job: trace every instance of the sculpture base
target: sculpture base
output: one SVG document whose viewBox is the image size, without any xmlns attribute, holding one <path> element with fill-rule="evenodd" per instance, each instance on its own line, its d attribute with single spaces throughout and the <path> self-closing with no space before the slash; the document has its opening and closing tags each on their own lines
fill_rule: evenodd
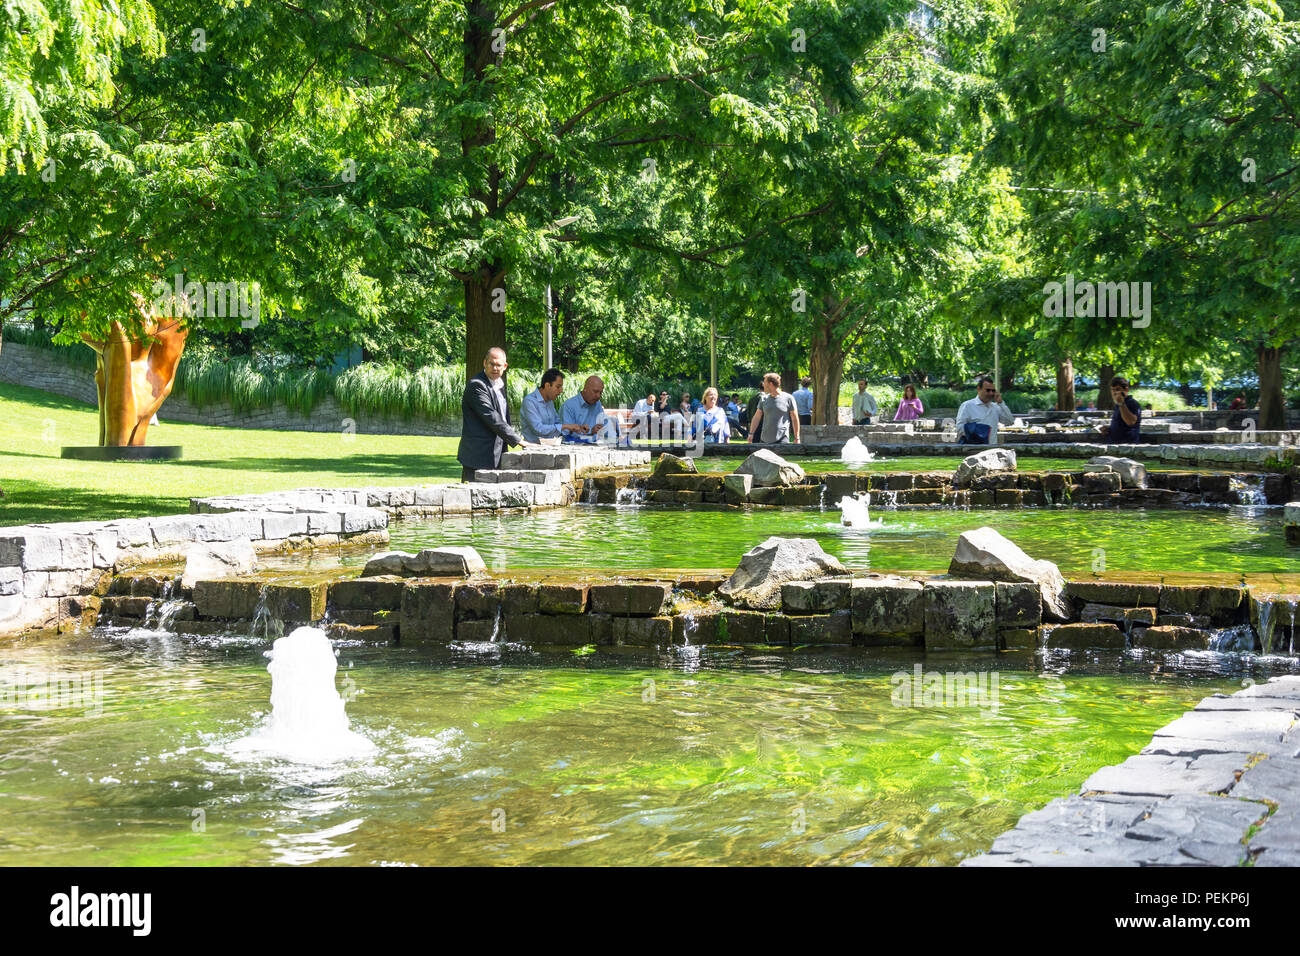
<svg viewBox="0 0 1300 956">
<path fill-rule="evenodd" d="M 96 461 L 142 461 L 173 460 L 182 458 L 183 446 L 66 446 L 61 448 L 61 458 Z"/>
</svg>

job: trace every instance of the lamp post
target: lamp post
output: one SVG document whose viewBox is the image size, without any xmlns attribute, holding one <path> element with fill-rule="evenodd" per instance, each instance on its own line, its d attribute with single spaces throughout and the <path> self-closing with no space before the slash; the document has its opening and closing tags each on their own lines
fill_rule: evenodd
<svg viewBox="0 0 1300 956">
<path fill-rule="evenodd" d="M 552 285 L 548 282 L 546 289 L 545 307 L 546 311 L 543 340 L 543 350 L 546 370 L 553 367 L 553 342 L 552 323 L 554 312 Z M 569 216 L 554 221 L 552 226 L 556 229 L 561 229 L 578 221 L 579 216 Z"/>
</svg>

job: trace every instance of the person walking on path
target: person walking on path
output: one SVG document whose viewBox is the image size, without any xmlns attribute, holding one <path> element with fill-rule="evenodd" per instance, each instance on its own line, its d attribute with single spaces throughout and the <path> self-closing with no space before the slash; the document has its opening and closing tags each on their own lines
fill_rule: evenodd
<svg viewBox="0 0 1300 956">
<path fill-rule="evenodd" d="M 854 425 L 869 425 L 873 417 L 878 414 L 878 407 L 875 399 L 867 390 L 867 381 L 858 379 L 858 393 L 853 396 L 852 403 L 851 419 Z"/>
<path fill-rule="evenodd" d="M 911 421 L 918 420 L 924 411 L 922 403 L 917 396 L 914 385 L 909 384 L 904 387 L 903 397 L 899 404 L 894 417 L 894 421 Z"/>
<path fill-rule="evenodd" d="M 794 398 L 780 389 L 780 376 L 774 372 L 764 374 L 762 385 L 765 395 L 760 399 L 751 428 L 751 442 L 756 437 L 758 442 L 769 444 L 789 442 L 800 443 L 800 420 Z"/>
<path fill-rule="evenodd" d="M 985 376 L 979 380 L 977 396 L 963 403 L 959 408 L 956 422 L 959 444 L 984 444 L 993 445 L 998 443 L 998 424 L 1008 425 L 1014 423 L 1014 415 L 1003 401 L 991 378 Z"/>
</svg>

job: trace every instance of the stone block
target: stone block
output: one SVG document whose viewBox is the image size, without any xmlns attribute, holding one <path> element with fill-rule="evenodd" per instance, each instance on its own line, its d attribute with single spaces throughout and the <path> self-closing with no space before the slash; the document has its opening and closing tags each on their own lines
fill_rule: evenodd
<svg viewBox="0 0 1300 956">
<path fill-rule="evenodd" d="M 1132 646 L 1136 648 L 1178 650 L 1204 650 L 1209 648 L 1212 636 L 1209 631 L 1183 627 L 1159 626 L 1149 626 L 1133 632 Z"/>
<path fill-rule="evenodd" d="M 721 626 L 721 613 L 717 611 L 703 611 L 672 616 L 672 644 L 680 646 L 694 646 L 718 643 Z"/>
<path fill-rule="evenodd" d="M 1080 605 L 1092 603 L 1126 607 L 1149 606 L 1156 606 L 1160 598 L 1162 586 L 1158 584 L 1143 584 L 1091 581 L 1067 581 L 1065 587 L 1066 595 Z"/>
<path fill-rule="evenodd" d="M 473 506 L 471 490 L 469 485 L 463 484 L 449 484 L 444 487 L 442 505 L 443 514 L 462 514 L 469 513 Z"/>
<path fill-rule="evenodd" d="M 1159 610 L 1163 613 L 1179 614 L 1208 615 L 1214 623 L 1223 625 L 1244 622 L 1248 610 L 1245 588 L 1233 586 L 1195 586 L 1179 587 L 1166 585 L 1162 591 L 1158 605 Z"/>
<path fill-rule="evenodd" d="M 668 600 L 672 587 L 666 583 L 638 583 L 593 585 L 589 590 L 591 610 L 597 613 L 606 613 L 617 616 L 656 616 L 660 614 Z"/>
<path fill-rule="evenodd" d="M 302 624 L 318 621 L 324 617 L 328 584 L 323 582 L 318 584 L 306 585 L 288 585 L 270 584 L 265 587 L 262 597 L 266 610 L 273 619 L 287 623 Z"/>
<path fill-rule="evenodd" d="M 539 613 L 539 591 L 537 585 L 524 583 L 504 584 L 500 589 L 501 603 L 503 611 L 507 616 L 513 615 L 534 614 Z"/>
<path fill-rule="evenodd" d="M 343 528 L 343 513 L 334 511 L 308 512 L 308 531 L 309 535 L 337 534 L 341 533 Z"/>
<path fill-rule="evenodd" d="M 400 612 L 404 583 L 400 576 L 384 576 L 380 577 L 367 577 L 338 581 L 329 584 L 327 603 L 332 610 L 354 610 Z"/>
<path fill-rule="evenodd" d="M 1105 623 L 1074 623 L 1052 627 L 1046 630 L 1044 645 L 1049 648 L 1079 650 L 1090 649 L 1123 650 L 1126 643 L 1124 632 L 1113 624 Z"/>
<path fill-rule="evenodd" d="M 815 644 L 832 644 L 847 645 L 852 643 L 853 639 L 851 619 L 851 612 L 844 610 L 828 614 L 798 615 L 789 617 L 789 640 L 792 645 Z"/>
<path fill-rule="evenodd" d="M 1006 650 L 1031 650 L 1037 648 L 1041 642 L 1041 628 L 1036 627 L 1032 628 L 998 628 L 999 649 Z"/>
<path fill-rule="evenodd" d="M 493 581 L 462 584 L 456 592 L 456 617 L 458 621 L 468 619 L 491 620 L 497 617 L 501 609 L 501 597 L 499 585 Z"/>
<path fill-rule="evenodd" d="M 1153 607 L 1120 607 L 1098 604 L 1086 604 L 1080 612 L 1080 620 L 1085 623 L 1109 622 L 1117 624 L 1127 629 L 1136 626 L 1148 627 L 1156 624 L 1157 610 Z"/>
<path fill-rule="evenodd" d="M 724 610 L 720 615 L 718 641 L 729 644 L 766 644 L 765 629 L 765 616 L 762 612 L 742 610 Z"/>
<path fill-rule="evenodd" d="M 624 617 L 614 616 L 612 620 L 613 643 L 624 645 L 657 646 L 666 646 L 672 644 L 673 618 L 661 616 L 645 617 Z"/>
<path fill-rule="evenodd" d="M 852 583 L 850 598 L 853 633 L 868 639 L 865 643 L 879 643 L 883 640 L 892 643 L 913 643 L 912 639 L 923 635 L 925 627 L 925 603 L 923 586 L 919 582 L 899 577 L 855 578 Z"/>
<path fill-rule="evenodd" d="M 504 617 L 506 640 L 536 645 L 580 646 L 597 642 L 592 639 L 591 623 L 586 615 L 557 615 L 537 613 L 518 613 Z"/>
<path fill-rule="evenodd" d="M 456 604 L 456 592 L 459 586 L 453 583 L 433 582 L 414 580 L 405 582 L 402 590 L 399 641 L 402 646 L 447 643 L 453 639 Z"/>
<path fill-rule="evenodd" d="M 1010 583 L 996 582 L 997 606 L 997 624 L 999 628 L 1026 629 L 1037 629 L 1042 622 L 1043 614 L 1041 592 L 1037 585 L 1028 583 Z"/>
<path fill-rule="evenodd" d="M 927 581 L 924 586 L 925 606 L 925 645 L 928 650 L 983 649 L 993 650 L 997 648 L 996 620 L 996 587 L 992 581 Z"/>
<path fill-rule="evenodd" d="M 788 613 L 800 614 L 819 613 L 848 609 L 850 605 L 851 588 L 852 582 L 848 579 L 824 579 L 816 581 L 806 581 L 790 582 L 783 584 L 781 589 L 783 609 Z"/>
<path fill-rule="evenodd" d="M 538 607 L 541 612 L 553 614 L 581 614 L 586 610 L 588 589 L 586 585 L 578 584 L 559 584 L 549 583 L 540 585 L 538 592 Z"/>
<path fill-rule="evenodd" d="M 728 501 L 732 503 L 741 503 L 747 499 L 753 488 L 753 476 L 748 474 L 741 475 L 735 474 L 728 474 L 723 477 L 724 487 L 724 492 Z"/>
</svg>

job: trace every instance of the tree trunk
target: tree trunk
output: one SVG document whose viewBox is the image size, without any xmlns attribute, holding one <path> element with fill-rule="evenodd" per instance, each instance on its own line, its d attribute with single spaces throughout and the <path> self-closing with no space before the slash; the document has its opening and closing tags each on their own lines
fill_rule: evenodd
<svg viewBox="0 0 1300 956">
<path fill-rule="evenodd" d="M 1189 406 L 1193 404 L 1193 397 L 1190 382 L 1184 381 L 1179 384 L 1179 392 L 1184 402 Z"/>
<path fill-rule="evenodd" d="M 574 313 L 573 304 L 576 290 L 570 286 L 565 289 L 557 300 L 556 326 L 558 333 L 558 337 L 555 360 L 558 367 L 572 374 L 579 370 L 583 353 L 585 348 L 579 337 L 578 321 Z"/>
<path fill-rule="evenodd" d="M 1074 370 L 1071 358 L 1067 356 L 1058 362 L 1056 373 L 1057 410 L 1063 410 L 1074 411 L 1076 406 L 1074 382 Z"/>
<path fill-rule="evenodd" d="M 463 283 L 464 289 L 466 329 L 466 360 L 467 380 L 482 370 L 482 364 L 487 351 L 494 347 L 506 348 L 504 308 L 494 311 L 494 298 L 503 303 L 504 295 L 494 295 L 494 290 L 501 287 L 502 276 L 495 263 L 482 265 Z"/>
<path fill-rule="evenodd" d="M 826 318 L 815 328 L 810 351 L 810 375 L 813 380 L 814 398 L 811 421 L 815 425 L 838 425 L 838 397 L 843 376 L 844 358 L 842 344 L 836 336 L 831 319 Z"/>
<path fill-rule="evenodd" d="M 999 391 L 1005 394 L 1011 390 L 1014 384 L 1016 373 L 1014 370 L 1008 370 L 1004 368 L 1001 371 L 1001 381 L 998 383 Z"/>
<path fill-rule="evenodd" d="M 781 380 L 780 386 L 782 390 L 791 393 L 799 387 L 799 375 L 797 369 L 785 369 L 780 372 Z"/>
<path fill-rule="evenodd" d="M 1256 427 L 1262 430 L 1280 430 L 1285 428 L 1285 405 L 1283 391 L 1281 362 L 1284 351 L 1284 347 L 1273 347 L 1261 346 L 1256 349 L 1258 364 L 1259 390 L 1259 420 Z"/>
<path fill-rule="evenodd" d="M 1114 402 L 1110 390 L 1110 382 L 1116 375 L 1114 367 L 1109 364 L 1103 364 L 1099 371 L 1099 383 L 1098 396 L 1096 404 L 1098 410 L 1113 410 Z"/>
<path fill-rule="evenodd" d="M 486 79 L 499 68 L 503 56 L 493 46 L 498 15 L 493 4 L 484 0 L 466 0 L 463 39 L 463 80 L 468 84 L 476 84 L 482 92 L 478 104 L 482 109 L 480 116 L 465 119 L 461 134 L 462 155 L 470 172 L 470 196 L 483 210 L 474 214 L 473 223 L 476 229 L 483 218 L 492 218 L 498 209 L 501 172 L 497 164 L 486 160 L 478 170 L 475 158 L 495 143 L 495 127 L 493 123 L 493 84 Z M 506 348 L 504 298 L 498 295 L 499 310 L 493 310 L 493 291 L 504 282 L 504 268 L 498 261 L 481 261 L 474 264 L 468 275 L 457 273 L 464 286 L 466 326 L 466 361 L 467 379 L 481 370 L 485 354 L 492 347 Z"/>
</svg>

